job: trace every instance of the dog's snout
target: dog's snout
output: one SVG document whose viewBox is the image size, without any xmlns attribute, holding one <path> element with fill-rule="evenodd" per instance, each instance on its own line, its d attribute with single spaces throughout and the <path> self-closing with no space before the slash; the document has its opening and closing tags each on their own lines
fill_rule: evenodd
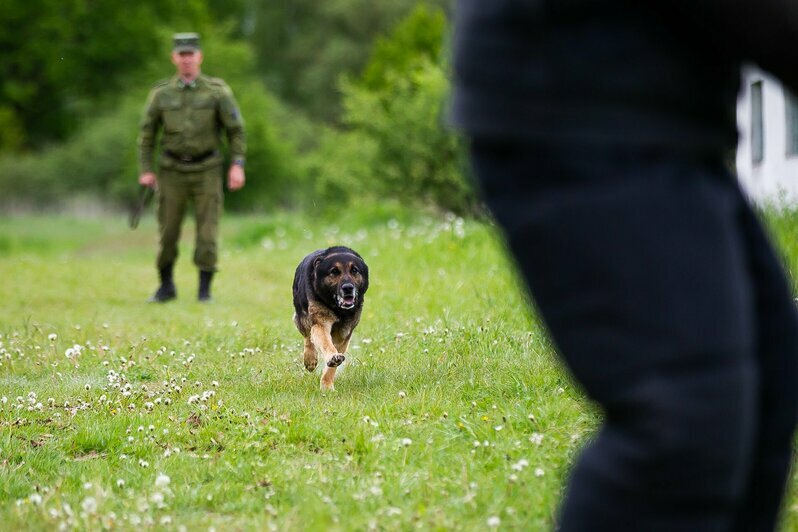
<svg viewBox="0 0 798 532">
<path fill-rule="evenodd" d="M 344 283 L 341 287 L 341 289 L 342 293 L 346 295 L 350 295 L 354 293 L 355 291 L 355 285 L 352 283 Z"/>
</svg>

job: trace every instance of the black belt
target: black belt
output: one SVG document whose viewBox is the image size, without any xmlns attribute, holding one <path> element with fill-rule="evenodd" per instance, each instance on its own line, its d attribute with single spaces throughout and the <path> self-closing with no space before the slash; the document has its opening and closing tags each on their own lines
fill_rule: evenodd
<svg viewBox="0 0 798 532">
<path fill-rule="evenodd" d="M 173 152 L 169 150 L 165 150 L 164 153 L 169 157 L 184 163 L 200 163 L 217 154 L 217 150 L 210 150 L 196 155 L 180 154 Z"/>
</svg>

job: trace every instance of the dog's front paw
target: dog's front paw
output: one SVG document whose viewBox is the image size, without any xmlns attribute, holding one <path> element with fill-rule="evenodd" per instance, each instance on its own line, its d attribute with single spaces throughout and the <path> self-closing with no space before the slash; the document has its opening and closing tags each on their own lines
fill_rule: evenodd
<svg viewBox="0 0 798 532">
<path fill-rule="evenodd" d="M 345 360 L 345 356 L 341 354 L 334 354 L 327 362 L 327 366 L 330 367 L 337 367 L 341 365 Z"/>
<path fill-rule="evenodd" d="M 307 370 L 307 371 L 312 372 L 316 369 L 317 365 L 317 359 L 305 359 L 304 361 L 304 365 Z"/>
</svg>

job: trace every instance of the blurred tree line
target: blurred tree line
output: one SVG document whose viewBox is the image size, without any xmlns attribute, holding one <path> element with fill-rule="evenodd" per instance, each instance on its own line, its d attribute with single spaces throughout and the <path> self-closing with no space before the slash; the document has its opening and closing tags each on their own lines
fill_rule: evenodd
<svg viewBox="0 0 798 532">
<path fill-rule="evenodd" d="M 246 122 L 249 148 L 247 169 L 248 185 L 244 192 L 227 196 L 230 208 L 257 210 L 279 207 L 293 208 L 392 199 L 466 213 L 477 209 L 464 169 L 461 142 L 443 126 L 449 86 L 447 0 L 324 0 L 140 0 L 134 4 L 105 0 L 5 0 L 0 3 L 0 190 L 0 207 L 48 207 L 83 197 L 121 206 L 136 193 L 135 139 L 146 94 L 154 83 L 175 73 L 169 59 L 172 32 L 196 31 L 202 34 L 206 73 L 224 78 L 235 92 Z"/>
</svg>

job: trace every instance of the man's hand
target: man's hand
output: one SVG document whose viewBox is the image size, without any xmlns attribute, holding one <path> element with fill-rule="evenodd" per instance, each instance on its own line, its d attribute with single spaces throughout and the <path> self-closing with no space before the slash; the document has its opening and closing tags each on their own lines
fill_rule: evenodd
<svg viewBox="0 0 798 532">
<path fill-rule="evenodd" d="M 245 175 L 243 167 L 238 164 L 234 164 L 229 168 L 227 179 L 228 189 L 232 191 L 239 190 L 244 186 L 245 182 Z"/>
<path fill-rule="evenodd" d="M 152 172 L 145 172 L 140 175 L 138 180 L 139 184 L 151 188 L 155 188 L 156 182 L 156 175 Z"/>
</svg>

